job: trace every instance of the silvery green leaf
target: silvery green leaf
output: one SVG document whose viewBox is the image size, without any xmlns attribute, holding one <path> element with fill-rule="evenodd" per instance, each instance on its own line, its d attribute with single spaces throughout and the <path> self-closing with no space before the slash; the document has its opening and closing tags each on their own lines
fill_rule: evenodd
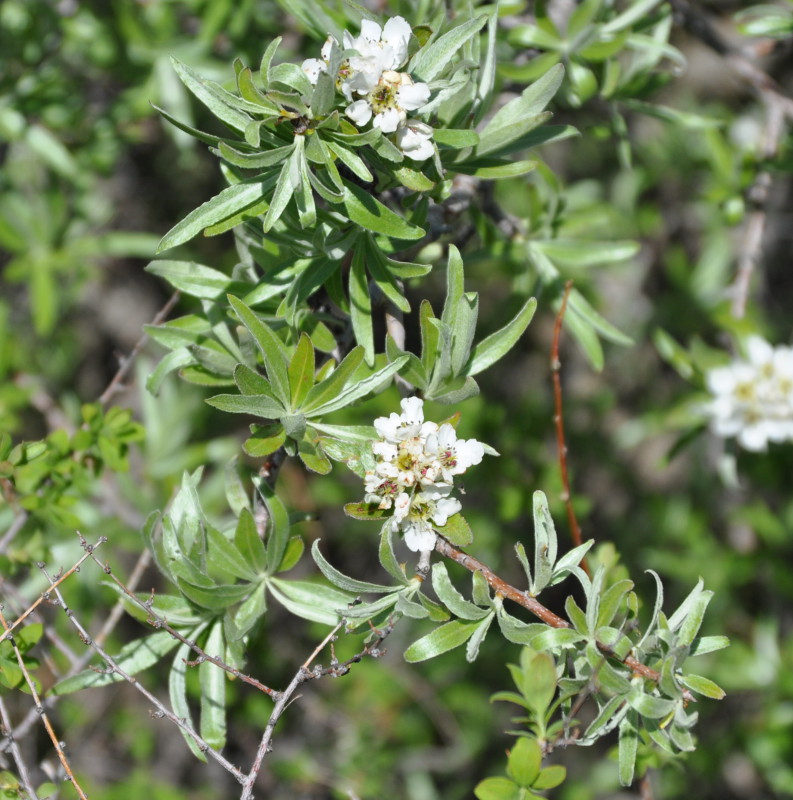
<svg viewBox="0 0 793 800">
<path fill-rule="evenodd" d="M 644 17 L 657 6 L 660 4 L 661 0 L 636 0 L 621 13 L 600 28 L 601 36 L 612 35 L 632 25 Z"/>
<path fill-rule="evenodd" d="M 361 237 L 353 254 L 349 276 L 350 317 L 357 344 L 363 346 L 366 362 L 369 366 L 373 366 L 375 357 L 371 299 L 368 282 L 366 267 L 366 257 L 365 237 Z"/>
<path fill-rule="evenodd" d="M 587 632 L 590 636 L 594 636 L 596 630 L 599 613 L 602 588 L 606 572 L 605 566 L 601 564 L 597 569 L 593 578 L 591 588 L 587 596 L 586 615 Z"/>
<path fill-rule="evenodd" d="M 723 699 L 726 695 L 723 689 L 714 682 L 702 676 L 687 674 L 688 675 L 679 676 L 678 680 L 690 690 L 702 695 L 718 700 Z"/>
<path fill-rule="evenodd" d="M 254 581 L 257 576 L 237 547 L 220 532 L 212 526 L 207 526 L 207 565 L 228 574 L 234 578 L 240 578 L 247 581 Z"/>
<path fill-rule="evenodd" d="M 611 624 L 619 609 L 624 597 L 634 586 L 633 582 L 627 579 L 623 579 L 610 586 L 603 594 L 600 599 L 597 622 L 597 627 L 607 626 Z"/>
<path fill-rule="evenodd" d="M 561 84 L 564 74 L 564 68 L 559 64 L 549 70 L 523 92 L 521 96 L 509 102 L 496 113 L 485 128 L 480 134 L 480 141 L 475 150 L 477 157 L 500 150 L 505 144 L 518 139 L 534 127 L 540 114 L 555 94 Z"/>
<path fill-rule="evenodd" d="M 466 649 L 466 659 L 470 664 L 477 658 L 480 646 L 488 632 L 493 620 L 495 616 L 495 612 L 491 611 L 477 626 L 473 634 L 468 641 Z"/>
<path fill-rule="evenodd" d="M 189 241 L 205 229 L 230 217 L 239 211 L 256 203 L 263 197 L 268 196 L 277 179 L 271 174 L 265 174 L 227 187 L 215 196 L 198 207 L 172 228 L 162 239 L 158 247 L 158 253 Z"/>
<path fill-rule="evenodd" d="M 535 546 L 534 569 L 534 579 L 530 588 L 533 596 L 538 595 L 549 583 L 557 554 L 557 538 L 554 523 L 549 510 L 546 496 L 540 491 L 535 491 L 533 498 L 533 511 Z"/>
<path fill-rule="evenodd" d="M 171 60 L 175 70 L 186 87 L 219 119 L 238 131 L 243 132 L 252 118 L 239 107 L 246 105 L 246 101 L 228 92 L 212 81 L 208 81 L 202 78 L 185 64 L 171 56 Z"/>
<path fill-rule="evenodd" d="M 404 593 L 400 592 L 395 606 L 395 611 L 400 614 L 404 615 L 413 619 L 425 619 L 429 617 L 429 611 L 422 605 L 407 598 Z"/>
<path fill-rule="evenodd" d="M 569 575 L 574 567 L 578 566 L 594 543 L 593 538 L 569 551 L 556 562 L 552 572 L 552 579 L 547 586 L 553 586 L 560 582 Z"/>
<path fill-rule="evenodd" d="M 218 155 L 229 163 L 244 169 L 261 169 L 282 164 L 294 149 L 294 143 L 262 152 L 244 153 L 222 142 L 218 146 Z"/>
<path fill-rule="evenodd" d="M 600 710 L 597 716 L 590 724 L 578 743 L 584 746 L 590 745 L 602 738 L 615 729 L 628 712 L 630 708 L 624 697 L 619 695 L 610 698 Z"/>
<path fill-rule="evenodd" d="M 246 285 L 234 281 L 222 272 L 194 262 L 173 260 L 154 260 L 147 265 L 146 271 L 163 278 L 175 288 L 194 297 L 216 300 L 231 289 L 233 283 L 243 291 Z"/>
<path fill-rule="evenodd" d="M 420 80 L 426 82 L 432 82 L 452 61 L 453 57 L 462 46 L 484 26 L 488 18 L 484 15 L 464 22 L 419 50 L 410 63 L 409 71 Z"/>
<path fill-rule="evenodd" d="M 518 541 L 514 546 L 517 557 L 522 566 L 527 577 L 527 580 L 530 586 L 532 583 L 532 574 L 530 565 L 526 554 L 524 545 Z"/>
<path fill-rule="evenodd" d="M 283 38 L 279 36 L 272 40 L 265 50 L 261 60 L 259 70 L 262 84 L 266 90 L 269 84 L 269 69 L 276 51 L 280 45 Z"/>
<path fill-rule="evenodd" d="M 189 728 L 193 730 L 192 713 L 187 699 L 186 684 L 186 672 L 188 668 L 186 662 L 190 659 L 192 652 L 188 644 L 181 644 L 177 650 L 169 674 L 169 696 L 173 713 L 180 719 L 184 721 Z M 193 737 L 187 734 L 183 728 L 179 729 L 193 754 L 200 760 L 206 762 L 206 755 L 201 751 Z M 194 638 L 197 631 L 193 631 Z"/>
<path fill-rule="evenodd" d="M 629 786 L 633 783 L 635 766 L 638 749 L 638 714 L 632 709 L 623 719 L 619 727 L 619 744 L 618 748 L 619 770 L 619 781 L 622 786 Z"/>
<path fill-rule="evenodd" d="M 630 259 L 639 252 L 640 246 L 637 241 L 604 241 L 577 239 L 557 239 L 536 240 L 532 242 L 532 246 L 538 249 L 555 262 L 580 268 L 584 267 L 610 264 Z"/>
<path fill-rule="evenodd" d="M 340 389 L 335 398 L 310 409 L 310 413 L 305 414 L 310 417 L 327 414 L 351 404 L 375 389 L 401 369 L 408 358 L 404 357 L 394 362 L 389 364 L 367 377 L 350 386 Z M 312 395 L 310 391 L 304 412 Z M 332 375 L 328 380 L 332 379 Z"/>
<path fill-rule="evenodd" d="M 490 587 L 482 573 L 478 571 L 472 573 L 472 600 L 478 606 L 488 608 L 492 608 L 494 605 L 490 595 Z"/>
<path fill-rule="evenodd" d="M 209 661 L 203 660 L 198 667 L 201 692 L 200 713 L 200 735 L 210 746 L 218 750 L 222 749 L 226 741 L 226 674 L 221 668 Z M 204 649 L 209 655 L 223 659 L 225 655 L 225 641 L 223 633 L 223 623 L 219 620 L 211 627 Z"/>
<path fill-rule="evenodd" d="M 416 387 L 420 389 L 425 389 L 427 385 L 427 379 L 424 367 L 420 360 L 415 354 L 402 351 L 396 344 L 390 334 L 386 334 L 386 339 L 385 352 L 389 361 L 392 362 L 401 357 L 407 356 L 407 360 L 400 373 L 403 378 Z"/>
<path fill-rule="evenodd" d="M 313 542 L 311 551 L 312 557 L 322 573 L 332 583 L 344 591 L 356 594 L 365 593 L 373 593 L 380 594 L 393 592 L 402 589 L 401 585 L 391 586 L 376 584 L 348 577 L 336 569 L 324 558 L 319 549 L 319 538 Z"/>
<path fill-rule="evenodd" d="M 691 644 L 699 631 L 708 605 L 713 595 L 713 591 L 702 591 L 692 604 L 684 620 L 680 626 L 677 639 L 677 645 L 685 647 Z"/>
<path fill-rule="evenodd" d="M 472 637 L 481 623 L 477 622 L 461 622 L 456 619 L 435 629 L 412 644 L 405 652 L 404 657 L 410 664 L 430 659 L 464 644 Z"/>
<path fill-rule="evenodd" d="M 592 308 L 586 299 L 574 288 L 569 295 L 568 308 L 588 323 L 606 339 L 620 345 L 627 346 L 633 344 L 633 340 L 610 323 Z"/>
<path fill-rule="evenodd" d="M 349 628 L 358 627 L 361 623 L 374 617 L 388 609 L 393 607 L 397 602 L 400 596 L 398 592 L 391 592 L 370 603 L 353 604 L 344 610 L 343 616 L 350 623 L 354 621 L 354 624 L 348 624 Z"/>
<path fill-rule="evenodd" d="M 392 539 L 393 533 L 390 521 L 386 521 L 381 531 L 379 548 L 378 550 L 379 560 L 384 569 L 396 580 L 403 584 L 407 584 L 407 578 L 404 564 L 399 563 L 394 553 Z"/>
<path fill-rule="evenodd" d="M 531 646 L 538 651 L 546 651 L 557 652 L 564 649 L 573 647 L 587 638 L 572 628 L 547 628 L 546 630 L 536 635 L 531 642 Z"/>
<path fill-rule="evenodd" d="M 704 587 L 704 581 L 700 578 L 693 590 L 688 595 L 680 606 L 672 615 L 668 621 L 668 628 L 673 631 L 677 630 L 683 622 L 696 602 Z"/>
<path fill-rule="evenodd" d="M 233 295 L 229 295 L 228 300 L 238 317 L 253 337 L 260 349 L 271 385 L 278 399 L 285 409 L 290 407 L 290 392 L 286 352 L 285 348 L 281 341 L 267 324 L 262 321 L 247 305 Z"/>
<path fill-rule="evenodd" d="M 319 584 L 306 581 L 290 581 L 270 576 L 267 581 L 267 587 L 275 599 L 289 611 L 299 617 L 331 626 L 335 626 L 346 613 L 348 605 L 353 599 L 351 595 L 343 593 L 336 589 Z"/>
<path fill-rule="evenodd" d="M 382 234 L 391 238 L 413 240 L 422 238 L 426 233 L 423 229 L 409 222 L 388 208 L 362 188 L 347 182 L 345 186 L 344 204 L 350 220 L 366 230 Z"/>
<path fill-rule="evenodd" d="M 646 628 L 645 632 L 637 644 L 637 649 L 643 646 L 648 639 L 654 632 L 658 622 L 659 616 L 663 606 L 664 593 L 662 581 L 656 572 L 652 570 L 645 570 L 652 575 L 656 583 L 656 598 L 652 616 Z"/>
<path fill-rule="evenodd" d="M 519 620 L 505 612 L 504 613 L 503 608 L 498 611 L 497 618 L 501 632 L 507 640 L 519 644 L 526 645 L 530 645 L 533 638 L 548 629 L 547 625 L 540 623 L 526 623 Z"/>
<path fill-rule="evenodd" d="M 146 384 L 147 391 L 156 396 L 158 394 L 163 382 L 168 375 L 172 372 L 197 363 L 193 354 L 184 346 L 174 350 L 161 359 L 157 366 L 147 379 Z"/>
<path fill-rule="evenodd" d="M 690 656 L 701 655 L 719 650 L 730 646 L 730 641 L 728 637 L 724 636 L 706 636 L 695 638 L 692 643 L 689 653 Z"/>
<path fill-rule="evenodd" d="M 471 397 L 475 396 L 479 394 L 479 387 L 476 381 L 469 376 L 464 378 L 460 377 L 447 381 L 442 381 L 438 388 L 431 392 L 428 389 L 424 394 L 425 399 L 442 404 L 451 405 L 456 405 Z M 492 455 L 498 455 L 498 453 L 488 453 Z"/>
<path fill-rule="evenodd" d="M 250 414 L 266 419 L 279 419 L 287 412 L 278 402 L 264 395 L 243 395 L 221 394 L 206 399 L 206 403 L 225 412 Z"/>
<path fill-rule="evenodd" d="M 628 702 L 642 717 L 646 717 L 652 719 L 661 719 L 667 716 L 673 712 L 677 701 L 659 697 L 644 693 L 640 687 L 634 687 L 634 691 L 630 692 L 627 698 Z"/>
<path fill-rule="evenodd" d="M 262 225 L 264 233 L 268 233 L 282 215 L 291 198 L 302 182 L 300 174 L 300 161 L 303 155 L 302 145 L 304 137 L 295 137 L 295 147 L 290 156 L 283 164 L 266 214 L 263 221 Z"/>
<path fill-rule="evenodd" d="M 450 581 L 444 562 L 434 562 L 432 569 L 432 584 L 438 598 L 456 617 L 467 620 L 480 620 L 489 615 L 490 612 L 466 600 Z"/>
<path fill-rule="evenodd" d="M 366 183 L 371 183 L 374 179 L 371 173 L 363 160 L 355 153 L 338 142 L 332 141 L 328 141 L 327 146 L 354 174 Z"/>
<path fill-rule="evenodd" d="M 537 302 L 535 298 L 530 298 L 510 322 L 502 328 L 489 336 L 473 347 L 470 362 L 464 371 L 466 375 L 474 376 L 486 369 L 501 358 L 514 346 L 529 324 L 536 310 Z"/>
</svg>

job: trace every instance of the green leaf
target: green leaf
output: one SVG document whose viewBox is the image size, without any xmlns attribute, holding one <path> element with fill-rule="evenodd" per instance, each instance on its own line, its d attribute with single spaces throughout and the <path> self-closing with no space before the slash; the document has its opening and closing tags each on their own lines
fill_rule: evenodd
<svg viewBox="0 0 793 800">
<path fill-rule="evenodd" d="M 176 717 L 184 721 L 191 729 L 193 728 L 192 715 L 186 692 L 186 672 L 188 668 L 185 662 L 191 658 L 191 648 L 186 644 L 181 644 L 174 657 L 169 675 L 169 694 L 172 710 Z M 193 737 L 180 728 L 182 734 L 190 749 L 199 760 L 206 762 L 206 756 L 199 748 Z M 194 637 L 204 626 L 192 633 Z"/>
<path fill-rule="evenodd" d="M 291 409 L 297 411 L 300 407 L 314 383 L 315 359 L 314 349 L 309 336 L 303 331 L 288 367 L 288 375 L 291 397 Z"/>
<path fill-rule="evenodd" d="M 438 128 L 433 133 L 433 139 L 439 144 L 455 149 L 460 149 L 475 146 L 479 141 L 479 136 L 475 131 L 468 129 L 458 129 Z"/>
<path fill-rule="evenodd" d="M 256 579 L 256 573 L 250 567 L 240 550 L 219 531 L 208 525 L 206 529 L 207 539 L 207 564 L 233 576 L 245 580 L 251 581 Z"/>
<path fill-rule="evenodd" d="M 545 790 L 557 787 L 563 783 L 566 778 L 566 767 L 559 765 L 552 765 L 541 770 L 539 775 L 532 785 L 531 789 L 540 790 Z"/>
<path fill-rule="evenodd" d="M 508 144 L 518 139 L 542 121 L 540 114 L 556 93 L 564 76 L 564 69 L 561 64 L 557 64 L 523 92 L 521 96 L 509 102 L 498 111 L 480 134 L 480 140 L 475 150 L 476 156 L 479 157 L 502 150 Z"/>
<path fill-rule="evenodd" d="M 695 638 L 693 641 L 689 653 L 690 656 L 697 656 L 716 651 L 730 646 L 730 641 L 728 637 L 724 636 L 706 636 Z"/>
<path fill-rule="evenodd" d="M 300 173 L 300 163 L 303 156 L 303 137 L 296 137 L 294 150 L 287 161 L 282 166 L 270 204 L 262 224 L 263 230 L 267 234 L 282 215 L 289 201 L 295 192 L 302 184 L 302 179 Z"/>
<path fill-rule="evenodd" d="M 234 282 L 239 287 L 243 286 L 217 270 L 191 261 L 163 260 L 154 260 L 147 265 L 146 271 L 165 279 L 175 288 L 194 297 L 205 299 L 216 300 L 229 291 Z"/>
<path fill-rule="evenodd" d="M 659 697 L 644 693 L 639 686 L 637 691 L 633 691 L 628 695 L 627 699 L 631 707 L 637 711 L 643 717 L 654 719 L 662 719 L 674 711 L 677 701 Z"/>
<path fill-rule="evenodd" d="M 458 547 L 464 547 L 470 544 L 473 540 L 473 534 L 469 525 L 461 513 L 457 513 L 448 518 L 446 525 L 442 526 L 434 526 L 436 531 L 452 544 Z"/>
<path fill-rule="evenodd" d="M 474 792 L 475 797 L 479 800 L 532 800 L 526 797 L 521 788 L 517 786 L 514 782 L 504 777 L 491 777 L 482 781 L 475 787 Z"/>
<path fill-rule="evenodd" d="M 266 571 L 267 563 L 264 545 L 258 533 L 253 515 L 247 508 L 241 511 L 237 524 L 234 541 L 236 548 L 257 574 Z"/>
<path fill-rule="evenodd" d="M 549 510 L 546 496 L 540 491 L 535 491 L 533 498 L 533 512 L 535 543 L 534 579 L 531 586 L 531 592 L 535 597 L 547 586 L 550 581 L 557 554 L 557 537 L 554 523 Z"/>
<path fill-rule="evenodd" d="M 389 364 L 367 377 L 363 378 L 352 385 L 339 390 L 335 398 L 313 407 L 309 411 L 308 406 L 310 395 L 306 402 L 304 409 L 306 416 L 313 417 L 327 414 L 349 405 L 380 387 L 402 368 L 408 359 L 406 355 Z M 331 374 L 329 381 L 334 378 Z"/>
<path fill-rule="evenodd" d="M 366 269 L 366 255 L 365 238 L 362 237 L 354 251 L 349 276 L 350 315 L 356 342 L 364 348 L 365 360 L 369 366 L 373 366 L 375 357 L 373 328 L 372 323 L 372 308 Z"/>
<path fill-rule="evenodd" d="M 192 602 L 201 607 L 214 612 L 224 611 L 231 606 L 244 600 L 252 590 L 251 584 L 217 584 L 210 587 L 197 586 L 177 576 L 176 582 L 181 592 Z"/>
<path fill-rule="evenodd" d="M 619 781 L 622 786 L 629 786 L 633 783 L 635 766 L 638 749 L 637 715 L 635 711 L 630 711 L 619 726 L 619 744 L 618 748 L 619 768 Z"/>
<path fill-rule="evenodd" d="M 345 183 L 344 200 L 345 208 L 350 220 L 364 229 L 398 239 L 416 240 L 422 238 L 425 234 L 424 230 L 410 223 L 392 211 L 363 189 L 352 184 Z"/>
<path fill-rule="evenodd" d="M 194 210 L 178 223 L 162 238 L 157 249 L 158 253 L 184 243 L 198 235 L 201 231 L 226 219 L 241 210 L 257 202 L 268 194 L 275 182 L 275 177 L 268 175 L 262 175 L 230 186 Z"/>
<path fill-rule="evenodd" d="M 208 661 L 202 661 L 198 667 L 201 692 L 200 736 L 212 747 L 219 750 L 226 744 L 226 681 L 225 672 L 219 667 Z M 204 649 L 207 654 L 221 659 L 225 658 L 225 643 L 222 621 L 217 621 L 210 630 Z"/>
<path fill-rule="evenodd" d="M 268 378 L 276 395 L 285 409 L 290 407 L 290 391 L 289 380 L 285 349 L 281 341 L 267 324 L 262 321 L 247 305 L 233 295 L 229 295 L 228 299 L 238 317 L 254 338 L 262 354 Z"/>
<path fill-rule="evenodd" d="M 373 503 L 359 502 L 361 503 L 348 503 L 344 505 L 344 513 L 353 518 L 366 521 L 379 520 L 392 516 L 392 512 L 387 511 L 379 508 L 377 504 Z"/>
<path fill-rule="evenodd" d="M 286 572 L 292 569 L 299 561 L 305 549 L 305 545 L 301 536 L 296 535 L 289 538 L 282 560 L 278 566 L 277 572 Z"/>
<path fill-rule="evenodd" d="M 454 620 L 437 628 L 430 633 L 413 643 L 405 652 L 404 657 L 410 663 L 414 663 L 432 658 L 462 645 L 473 635 L 479 625 L 479 622 L 462 622 Z"/>
<path fill-rule="evenodd" d="M 159 631 L 150 635 L 136 640 L 124 646 L 114 658 L 115 664 L 128 675 L 135 675 L 158 662 L 180 643 L 166 631 Z M 89 687 L 102 687 L 125 679 L 116 671 L 100 672 L 89 669 L 57 683 L 50 692 L 56 695 L 65 695 Z"/>
<path fill-rule="evenodd" d="M 270 398 L 264 395 L 241 395 L 221 394 L 205 399 L 206 403 L 223 411 L 231 413 L 245 413 L 268 419 L 278 419 L 286 413 L 284 408 Z"/>
<path fill-rule="evenodd" d="M 542 755 L 536 740 L 520 737 L 508 754 L 507 773 L 519 786 L 528 788 L 532 787 L 540 772 Z"/>
<path fill-rule="evenodd" d="M 492 334 L 473 347 L 471 359 L 465 371 L 465 375 L 474 376 L 486 369 L 505 355 L 516 343 L 531 321 L 536 310 L 537 302 L 535 298 L 530 298 L 512 320 L 500 330 Z"/>
<path fill-rule="evenodd" d="M 678 676 L 679 682 L 691 690 L 699 694 L 715 699 L 720 700 L 727 696 L 723 689 L 714 682 L 705 677 L 692 674 L 688 674 L 683 676 Z"/>
<path fill-rule="evenodd" d="M 289 538 L 291 530 L 291 525 L 287 509 L 272 487 L 263 478 L 256 478 L 254 482 L 265 511 L 267 520 L 267 531 L 265 545 L 267 568 L 268 575 L 273 573 L 281 563 Z"/>
<path fill-rule="evenodd" d="M 267 585 L 274 598 L 289 611 L 299 617 L 331 626 L 336 625 L 347 609 L 348 604 L 353 600 L 352 596 L 323 585 L 306 581 L 289 581 L 273 577 L 268 579 Z"/>
<path fill-rule="evenodd" d="M 333 401 L 341 390 L 350 380 L 364 360 L 364 349 L 360 346 L 353 348 L 327 378 L 321 381 L 310 390 L 305 399 L 302 410 L 308 416 L 313 416 L 317 408 L 321 408 L 325 403 Z"/>
<path fill-rule="evenodd" d="M 466 600 L 452 584 L 445 566 L 444 562 L 434 562 L 432 569 L 432 585 L 438 598 L 449 610 L 455 616 L 467 620 L 475 621 L 483 619 L 489 614 L 489 610 L 481 608 Z"/>
<path fill-rule="evenodd" d="M 453 56 L 486 24 L 488 17 L 483 15 L 466 21 L 419 50 L 411 62 L 409 68 L 410 73 L 425 82 L 431 82 L 447 68 L 452 62 Z"/>
<path fill-rule="evenodd" d="M 537 652 L 529 659 L 526 654 L 530 651 L 524 650 L 521 660 L 521 664 L 523 671 L 523 679 L 522 684 L 519 688 L 524 697 L 529 708 L 538 719 L 543 719 L 556 693 L 557 683 L 556 665 L 553 658 L 544 652 Z"/>
<path fill-rule="evenodd" d="M 397 560 L 393 548 L 392 537 L 393 533 L 390 521 L 387 521 L 382 527 L 378 552 L 380 562 L 384 569 L 396 580 L 403 584 L 407 582 L 406 574 L 404 564 L 400 564 Z M 425 597 L 421 594 L 421 598 Z"/>
<path fill-rule="evenodd" d="M 246 127 L 251 121 L 251 117 L 237 107 L 242 101 L 224 90 L 215 82 L 205 80 L 186 65 L 172 56 L 171 61 L 175 70 L 186 87 L 219 119 L 240 132 L 244 132 Z"/>
<path fill-rule="evenodd" d="M 243 447 L 244 451 L 253 458 L 263 458 L 278 450 L 286 442 L 286 432 L 280 423 L 268 425 L 252 425 L 252 435 L 244 442 Z"/>
<path fill-rule="evenodd" d="M 388 593 L 398 590 L 400 586 L 387 586 L 358 580 L 347 576 L 335 569 L 322 555 L 319 549 L 319 538 L 312 544 L 312 557 L 322 573 L 329 581 L 342 590 L 356 594 L 365 593 Z"/>
</svg>

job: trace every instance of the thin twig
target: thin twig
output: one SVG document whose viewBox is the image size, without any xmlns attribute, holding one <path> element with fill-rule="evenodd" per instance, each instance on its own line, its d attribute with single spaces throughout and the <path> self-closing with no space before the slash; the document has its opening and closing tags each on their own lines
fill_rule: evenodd
<svg viewBox="0 0 793 800">
<path fill-rule="evenodd" d="M 52 725 L 41 702 L 35 683 L 26 666 L 22 655 L 16 644 L 11 628 L 0 609 L 0 623 L 4 630 L 4 635 L 11 643 L 16 656 L 18 665 L 24 677 L 40 718 L 55 749 L 64 771 L 82 800 L 89 800 L 77 780 L 66 757 L 63 746 Z M 59 593 L 59 588 L 54 590 Z"/>
<path fill-rule="evenodd" d="M 499 577 L 488 567 L 471 556 L 456 549 L 439 534 L 436 540 L 435 550 L 454 561 L 473 573 L 479 572 L 496 593 L 520 605 L 553 628 L 571 628 L 570 623 L 555 614 L 526 592 L 519 590 Z M 596 642 L 599 651 L 608 658 L 615 659 L 631 669 L 634 674 L 657 683 L 661 677 L 660 673 L 629 655 L 624 658 L 618 658 L 611 647 L 601 642 Z"/>
<path fill-rule="evenodd" d="M 328 675 L 338 677 L 347 673 L 353 663 L 358 663 L 366 656 L 377 658 L 385 654 L 379 647 L 393 629 L 394 624 L 390 623 L 381 630 L 374 630 L 376 637 L 374 642 L 364 647 L 363 651 L 344 662 L 337 662 L 333 654 L 330 666 L 324 668 L 318 665 L 309 670 L 312 662 L 326 646 L 334 641 L 339 630 L 347 623 L 342 619 L 314 650 L 294 675 L 286 689 L 279 694 L 266 726 L 250 771 L 244 782 L 240 800 L 253 800 L 253 787 L 262 765 L 264 758 L 272 749 L 272 739 L 275 726 L 292 699 L 299 686 L 308 681 Z"/>
<path fill-rule="evenodd" d="M 179 718 L 168 709 L 134 677 L 122 669 L 112 656 L 108 654 L 102 646 L 90 637 L 87 631 L 67 605 L 63 596 L 56 583 L 52 583 L 51 588 L 55 593 L 59 603 L 70 622 L 77 630 L 81 640 L 101 656 L 110 670 L 126 681 L 144 696 L 157 710 L 155 716 L 166 718 L 176 725 L 195 742 L 201 752 L 209 756 L 241 783 L 245 778 L 242 772 L 212 747 L 184 720 Z M 46 571 L 42 566 L 42 573 L 50 580 Z M 92 551 L 87 551 L 87 555 L 93 555 Z M 85 547 L 92 547 L 86 543 Z"/>
<path fill-rule="evenodd" d="M 573 545 L 577 547 L 582 543 L 582 534 L 574 512 L 571 496 L 571 491 L 567 465 L 567 450 L 564 431 L 562 390 L 560 375 L 561 363 L 559 357 L 559 346 L 563 320 L 573 283 L 571 279 L 565 285 L 560 308 L 555 321 L 550 363 L 553 383 L 554 399 L 554 421 L 556 433 L 559 462 L 563 486 L 563 497 L 566 507 Z M 580 563 L 586 574 L 591 575 L 587 564 L 585 556 Z"/>
<path fill-rule="evenodd" d="M 10 750 L 18 771 L 20 779 L 25 789 L 31 800 L 38 800 L 36 792 L 34 788 L 26 765 L 12 731 L 12 726 L 9 714 L 1 694 L 0 696 L 0 722 L 2 722 L 2 733 L 8 740 Z"/>
<path fill-rule="evenodd" d="M 118 370 L 98 399 L 99 404 L 104 406 L 109 402 L 113 395 L 121 390 L 121 383 L 130 370 L 148 338 L 148 334 L 144 333 L 139 339 L 128 356 L 121 359 Z M 180 298 L 180 291 L 176 290 L 152 320 L 151 325 L 159 325 L 166 319 Z"/>
<path fill-rule="evenodd" d="M 766 114 L 761 154 L 764 159 L 769 160 L 778 154 L 784 131 L 784 121 L 793 119 L 793 99 L 784 94 L 783 90 L 766 72 L 726 40 L 704 14 L 692 3 L 687 0 L 669 0 L 670 5 L 686 30 L 723 58 L 725 62 L 753 91 L 765 108 Z M 746 218 L 737 260 L 736 274 L 729 292 L 732 298 L 731 314 L 738 319 L 744 316 L 752 274 L 760 260 L 772 177 L 768 170 L 763 170 L 757 174 L 753 183 L 746 193 L 751 209 Z"/>
</svg>

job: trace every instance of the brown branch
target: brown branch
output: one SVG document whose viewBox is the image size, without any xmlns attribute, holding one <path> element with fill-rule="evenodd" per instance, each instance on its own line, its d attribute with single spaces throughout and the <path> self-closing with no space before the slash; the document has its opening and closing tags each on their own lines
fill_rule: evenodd
<svg viewBox="0 0 793 800">
<path fill-rule="evenodd" d="M 519 590 L 502 579 L 483 563 L 453 547 L 446 539 L 438 534 L 434 550 L 451 559 L 473 573 L 479 572 L 489 585 L 497 594 L 509 599 L 525 608 L 545 623 L 554 628 L 570 628 L 571 624 L 551 611 L 526 592 Z M 599 651 L 608 658 L 615 659 L 631 669 L 634 674 L 657 683 L 660 679 L 660 673 L 629 655 L 622 659 L 616 657 L 612 648 L 600 642 L 596 642 Z"/>
<path fill-rule="evenodd" d="M 121 359 L 118 370 L 98 399 L 100 405 L 105 406 L 117 392 L 121 390 L 121 383 L 129 372 L 148 338 L 148 334 L 144 333 L 139 339 L 128 356 Z M 152 320 L 152 325 L 159 325 L 165 320 L 179 300 L 181 295 L 180 291 L 176 290 Z"/>
<path fill-rule="evenodd" d="M 77 780 L 66 757 L 63 746 L 52 725 L 41 702 L 35 683 L 26 666 L 22 655 L 16 644 L 12 630 L 0 609 L 0 623 L 4 630 L 4 636 L 10 641 L 16 657 L 18 665 L 23 675 L 40 718 L 54 747 L 68 779 L 72 784 L 81 800 L 89 800 Z"/>
<path fill-rule="evenodd" d="M 559 346 L 563 320 L 572 286 L 572 280 L 568 280 L 565 285 L 560 308 L 555 321 L 550 365 L 552 374 L 554 397 L 554 421 L 556 433 L 558 454 L 563 487 L 563 498 L 565 502 L 573 546 L 579 546 L 582 542 L 581 531 L 573 509 L 567 463 L 567 450 L 564 429 L 562 391 L 560 375 L 561 363 L 559 357 Z M 580 563 L 586 574 L 591 575 L 587 564 L 585 556 Z"/>
</svg>

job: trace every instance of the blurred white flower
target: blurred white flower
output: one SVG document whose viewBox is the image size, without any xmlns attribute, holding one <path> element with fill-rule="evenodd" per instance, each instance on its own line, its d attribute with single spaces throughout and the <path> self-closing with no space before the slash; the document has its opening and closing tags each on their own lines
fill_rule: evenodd
<svg viewBox="0 0 793 800">
<path fill-rule="evenodd" d="M 424 420 L 423 399 L 412 397 L 401 400 L 402 413 L 378 418 L 373 423 L 381 439 L 372 443 L 372 451 L 378 463 L 365 474 L 365 502 L 376 503 L 381 510 L 394 509 L 390 522 L 392 530 L 401 532 L 408 547 L 416 552 L 429 552 L 434 546 L 436 538 L 435 528 L 442 528 L 452 516 L 461 510 L 459 499 L 452 497 L 454 478 L 481 461 L 485 451 L 484 445 L 473 439 L 465 440 L 457 439 L 455 428 L 449 423 L 441 424 Z"/>
<path fill-rule="evenodd" d="M 793 348 L 782 346 L 774 347 L 758 336 L 749 337 L 746 347 L 747 359 L 737 359 L 729 365 L 711 370 L 707 375 L 707 386 L 713 397 L 707 408 L 713 432 L 722 437 L 736 437 L 739 444 L 747 450 L 765 451 L 769 442 L 793 441 Z"/>
<path fill-rule="evenodd" d="M 313 58 L 304 60 L 302 64 L 302 69 L 308 77 L 312 85 L 316 85 L 320 73 L 327 72 L 332 48 L 334 44 L 339 46 L 334 37 L 328 36 L 321 50 L 321 59 L 317 59 Z"/>
<path fill-rule="evenodd" d="M 417 161 L 423 161 L 432 156 L 434 152 L 434 146 L 432 140 L 432 128 L 427 124 L 413 120 L 408 120 L 396 130 L 396 144 L 408 158 Z"/>
</svg>

